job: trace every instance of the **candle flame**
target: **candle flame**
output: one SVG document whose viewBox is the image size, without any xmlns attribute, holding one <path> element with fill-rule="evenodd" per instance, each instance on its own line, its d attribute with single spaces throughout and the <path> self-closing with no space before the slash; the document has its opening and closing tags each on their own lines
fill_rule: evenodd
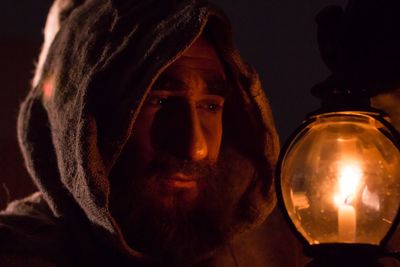
<svg viewBox="0 0 400 267">
<path fill-rule="evenodd" d="M 352 205 L 354 197 L 359 186 L 363 173 L 362 169 L 359 164 L 355 162 L 351 163 L 348 162 L 339 167 L 338 180 L 338 190 L 339 192 L 335 195 L 334 199 L 334 203 L 338 206 L 345 205 Z"/>
</svg>

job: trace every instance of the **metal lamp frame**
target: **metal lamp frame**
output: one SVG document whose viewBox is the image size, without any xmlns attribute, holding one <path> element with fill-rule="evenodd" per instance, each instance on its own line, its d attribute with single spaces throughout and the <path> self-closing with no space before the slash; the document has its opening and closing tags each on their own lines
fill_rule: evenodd
<svg viewBox="0 0 400 267">
<path fill-rule="evenodd" d="M 302 124 L 292 133 L 283 146 L 277 162 L 275 184 L 278 201 L 278 205 L 288 223 L 291 230 L 298 239 L 303 243 L 304 253 L 305 255 L 315 259 L 314 263 L 310 263 L 309 267 L 318 266 L 346 266 L 347 263 L 350 266 L 380 266 L 377 262 L 379 258 L 390 256 L 384 249 L 396 230 L 400 222 L 400 205 L 392 225 L 384 237 L 378 245 L 355 243 L 328 243 L 312 245 L 307 241 L 305 237 L 301 234 L 292 221 L 286 208 L 283 197 L 281 183 L 281 173 L 283 161 L 286 155 L 291 148 L 292 144 L 303 136 L 298 136 L 303 130 L 314 122 L 319 115 L 334 113 L 346 116 L 343 112 L 359 113 L 365 116 L 368 116 L 380 122 L 390 132 L 391 136 L 382 131 L 382 132 L 400 151 L 400 135 L 396 130 L 384 117 L 386 115 L 383 111 L 372 108 L 369 106 L 354 108 L 344 106 L 336 108 L 322 108 L 308 115 Z"/>
</svg>

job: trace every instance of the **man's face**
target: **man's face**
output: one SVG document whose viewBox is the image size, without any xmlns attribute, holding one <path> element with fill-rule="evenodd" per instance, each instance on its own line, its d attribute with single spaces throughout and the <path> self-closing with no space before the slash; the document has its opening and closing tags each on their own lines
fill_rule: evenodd
<svg viewBox="0 0 400 267">
<path fill-rule="evenodd" d="M 221 89 L 225 86 L 225 74 L 219 59 L 213 47 L 203 39 L 199 39 L 194 45 L 162 73 L 153 86 L 146 100 L 135 124 L 130 143 L 135 154 L 139 155 L 136 170 L 141 177 L 148 177 L 150 185 L 159 198 L 160 204 L 168 208 L 172 208 L 177 200 L 183 205 L 190 207 L 191 203 L 196 200 L 199 188 L 199 178 L 195 170 L 178 165 L 196 163 L 208 166 L 216 162 L 219 153 L 222 136 L 222 115 L 224 100 Z M 158 158 L 164 156 L 173 158 L 176 163 L 164 162 L 156 169 L 150 166 Z"/>
<path fill-rule="evenodd" d="M 110 206 L 112 214 L 120 225 L 130 245 L 144 252 L 153 253 L 158 250 L 179 250 L 170 246 L 186 246 L 180 243 L 195 243 L 192 237 L 190 232 L 194 231 L 201 235 L 199 243 L 213 243 L 211 235 L 219 236 L 215 232 L 220 228 L 234 204 L 237 199 L 234 188 L 247 186 L 231 186 L 224 173 L 224 163 L 220 156 L 223 126 L 222 125 L 222 116 L 227 85 L 224 69 L 213 46 L 204 39 L 200 37 L 182 56 L 162 72 L 154 84 L 135 122 L 131 137 L 110 176 L 111 186 Z M 208 234 L 202 235 L 202 230 Z M 188 227 L 193 229 L 182 229 Z"/>
</svg>

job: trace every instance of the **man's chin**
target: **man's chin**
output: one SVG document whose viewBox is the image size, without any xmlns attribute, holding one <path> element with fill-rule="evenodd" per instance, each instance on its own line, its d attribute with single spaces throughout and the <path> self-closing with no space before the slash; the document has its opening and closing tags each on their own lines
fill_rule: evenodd
<svg viewBox="0 0 400 267">
<path fill-rule="evenodd" d="M 162 266 L 189 266 L 198 261 L 211 255 L 214 250 L 222 244 L 224 235 L 219 224 L 215 222 L 214 212 L 210 213 L 206 211 L 202 205 L 204 200 L 199 192 L 198 186 L 182 186 L 179 184 L 174 184 L 163 188 L 162 194 L 152 194 L 145 199 L 146 203 L 145 208 L 142 213 L 137 215 L 128 229 L 128 243 L 134 248 L 158 260 L 169 263 Z"/>
<path fill-rule="evenodd" d="M 155 205 L 160 205 L 160 208 L 166 211 L 175 211 L 178 209 L 182 211 L 189 211 L 193 209 L 196 204 L 198 200 L 199 194 L 198 182 L 194 180 L 190 180 L 186 181 L 177 179 L 164 179 L 157 183 L 155 187 L 159 187 L 155 191 L 159 193 L 152 196 Z"/>
</svg>

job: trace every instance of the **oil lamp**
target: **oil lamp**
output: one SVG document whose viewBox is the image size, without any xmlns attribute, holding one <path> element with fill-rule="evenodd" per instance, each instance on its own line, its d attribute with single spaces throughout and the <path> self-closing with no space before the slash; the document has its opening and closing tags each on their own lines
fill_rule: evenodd
<svg viewBox="0 0 400 267">
<path fill-rule="evenodd" d="M 384 112 L 373 108 L 369 104 L 369 99 L 377 92 L 373 86 L 379 85 L 380 76 L 371 83 L 365 82 L 372 77 L 362 76 L 352 68 L 347 67 L 360 63 L 352 57 L 351 51 L 357 42 L 346 29 L 354 29 L 354 21 L 358 22 L 360 12 L 365 19 L 366 14 L 360 11 L 363 7 L 377 1 L 351 1 L 345 13 L 339 8 L 326 9 L 319 17 L 319 41 L 322 57 L 333 72 L 332 76 L 322 83 L 313 88 L 312 93 L 323 101 L 320 109 L 308 115 L 303 123 L 292 135 L 282 150 L 277 167 L 277 177 L 276 186 L 279 204 L 295 233 L 305 246 L 305 254 L 315 259 L 308 266 L 380 266 L 377 259 L 388 255 L 385 246 L 398 226 L 400 218 L 400 167 L 399 134 L 390 123 Z M 336 41 L 326 40 L 333 37 L 327 35 L 323 27 L 328 24 L 332 33 L 344 32 Z M 340 21 L 340 25 L 347 28 L 332 30 L 332 24 L 326 23 L 327 15 L 331 21 Z M 348 40 L 350 44 L 342 44 L 343 40 Z M 334 50 L 336 58 L 331 55 Z"/>
<path fill-rule="evenodd" d="M 349 109 L 324 111 L 311 114 L 293 135 L 281 154 L 278 166 L 278 180 L 276 184 L 280 203 L 297 235 L 304 242 L 306 255 L 313 257 L 319 262 L 324 261 L 338 264 L 332 266 L 359 266 L 375 266 L 377 259 L 385 254 L 385 246 L 399 222 L 400 180 L 400 153 L 398 147 L 398 137 L 392 126 L 384 119 L 382 111 L 370 109 Z"/>
</svg>

